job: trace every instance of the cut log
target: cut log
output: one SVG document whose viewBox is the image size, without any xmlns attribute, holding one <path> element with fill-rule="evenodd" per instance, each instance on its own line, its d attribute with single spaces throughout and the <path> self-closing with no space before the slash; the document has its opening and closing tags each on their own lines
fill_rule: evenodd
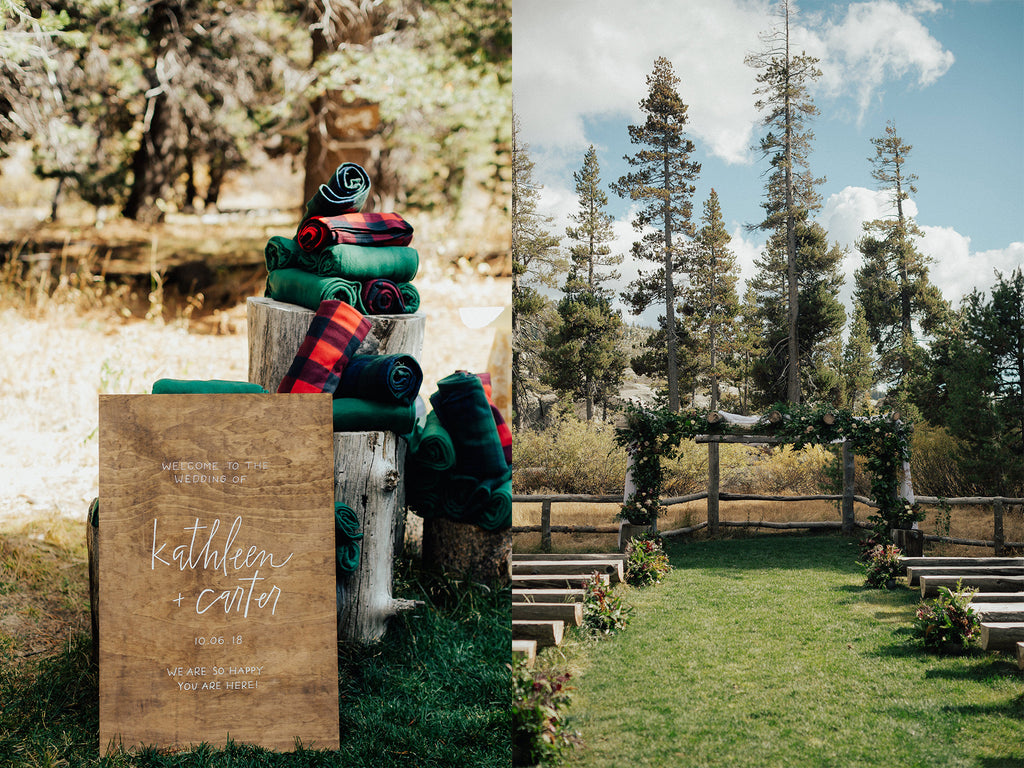
<svg viewBox="0 0 1024 768">
<path fill-rule="evenodd" d="M 512 633 L 513 639 L 523 639 L 536 641 L 538 647 L 549 647 L 561 645 L 564 632 L 564 625 L 562 621 L 512 620 Z"/>
<path fill-rule="evenodd" d="M 249 371 L 248 380 L 274 393 L 286 373 L 307 333 L 315 313 L 310 309 L 261 297 L 250 297 L 247 301 Z M 422 354 L 426 315 L 418 313 L 406 315 L 368 315 L 373 327 L 358 349 L 356 354 L 409 354 L 416 357 Z"/>
<path fill-rule="evenodd" d="M 524 661 L 527 666 L 533 666 L 536 658 L 537 644 L 535 640 L 512 640 L 512 653 L 513 659 L 520 659 Z"/>
<path fill-rule="evenodd" d="M 615 552 L 607 553 L 519 553 L 513 552 L 512 557 L 513 563 L 539 561 L 554 561 L 563 560 L 568 561 L 591 560 L 614 560 L 625 561 L 626 557 L 624 553 Z"/>
<path fill-rule="evenodd" d="M 972 598 L 972 602 L 976 603 L 989 602 L 1012 603 L 1024 603 L 1024 592 L 977 592 Z"/>
<path fill-rule="evenodd" d="M 475 525 L 457 522 L 444 518 L 424 519 L 423 550 L 423 563 L 431 569 L 487 583 L 496 582 L 507 585 L 511 567 L 512 529 L 487 531 Z"/>
<path fill-rule="evenodd" d="M 970 605 L 981 621 L 988 622 L 1024 622 L 1024 603 L 994 603 L 986 602 L 976 603 L 972 601 Z"/>
<path fill-rule="evenodd" d="M 562 602 L 583 602 L 585 598 L 585 590 L 581 589 L 512 589 L 512 602 L 539 602 L 543 603 Z"/>
<path fill-rule="evenodd" d="M 1024 641 L 1024 623 L 1014 622 L 982 622 L 979 643 L 984 650 L 1012 651 L 1016 649 L 1017 643 Z"/>
<path fill-rule="evenodd" d="M 511 608 L 511 619 L 516 620 L 554 620 L 561 621 L 566 625 L 581 626 L 583 617 L 583 604 L 575 602 L 543 603 L 524 602 L 513 602 Z"/>
<path fill-rule="evenodd" d="M 1010 565 L 1008 566 L 984 566 L 911 566 L 907 568 L 907 584 L 912 587 L 918 585 L 920 577 L 924 575 L 947 575 L 951 576 L 962 575 L 975 575 L 982 576 L 991 575 L 1024 576 L 1024 567 Z"/>
<path fill-rule="evenodd" d="M 922 598 L 935 597 L 938 593 L 938 587 L 943 586 L 953 590 L 957 588 L 958 580 L 962 581 L 963 587 L 995 592 L 999 591 L 1016 592 L 1024 588 L 1024 576 L 1002 576 L 994 575 L 990 576 L 968 575 L 963 576 L 937 575 L 926 575 L 919 578 Z"/>
<path fill-rule="evenodd" d="M 926 556 L 924 557 L 904 557 L 900 563 L 906 568 L 913 567 L 948 566 L 1017 566 L 1024 567 L 1024 558 L 992 557 L 948 557 Z"/>
<path fill-rule="evenodd" d="M 892 529 L 893 542 L 898 548 L 909 557 L 919 557 L 923 555 L 924 536 L 924 532 L 918 529 Z"/>
<path fill-rule="evenodd" d="M 522 562 L 512 561 L 512 575 L 578 575 L 585 578 L 596 572 L 608 574 L 612 585 L 624 582 L 624 568 L 622 560 L 593 560 L 575 561 L 568 560 L 564 561 L 538 561 Z"/>
<path fill-rule="evenodd" d="M 404 479 L 401 469 L 404 464 L 405 442 L 391 432 L 363 432 L 359 433 L 334 433 L 335 467 L 335 500 L 347 504 L 357 515 L 362 533 L 360 562 L 355 572 L 338 582 L 338 628 L 340 640 L 370 643 L 378 642 L 384 635 L 387 619 L 402 610 L 414 607 L 414 603 L 392 599 L 393 566 L 396 544 L 401 539 L 404 528 Z"/>
<path fill-rule="evenodd" d="M 544 588 L 555 589 L 582 589 L 585 581 L 590 579 L 572 575 L 513 575 L 511 579 L 513 588 L 524 589 Z M 600 574 L 600 580 L 606 586 L 610 586 L 610 579 L 608 574 Z"/>
</svg>

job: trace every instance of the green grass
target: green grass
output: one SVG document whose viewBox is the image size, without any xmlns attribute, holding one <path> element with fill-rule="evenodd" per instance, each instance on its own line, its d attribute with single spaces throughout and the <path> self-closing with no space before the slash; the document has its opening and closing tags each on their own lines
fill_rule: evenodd
<svg viewBox="0 0 1024 768">
<path fill-rule="evenodd" d="M 152 750 L 100 759 L 98 755 L 97 671 L 89 664 L 90 639 L 83 634 L 71 637 L 62 652 L 31 667 L 16 666 L 6 658 L 0 658 L 0 766 L 13 768 L 51 766 L 123 768 L 154 767 L 235 768 L 321 766 L 341 768 L 414 766 L 418 768 L 494 767 L 510 765 L 508 700 L 510 688 L 509 655 L 508 590 L 430 578 L 409 569 L 402 575 L 399 595 L 426 601 L 427 605 L 394 621 L 381 644 L 340 647 L 340 751 L 299 750 L 293 753 L 274 753 L 243 745 L 206 745 L 185 754 L 169 755 Z"/>
<path fill-rule="evenodd" d="M 570 662 L 583 671 L 574 677 L 573 725 L 581 731 L 586 746 L 570 761 L 573 766 L 811 767 L 911 768 L 1024 766 L 1024 680 L 1011 656 L 974 650 L 958 657 L 942 657 L 920 650 L 909 633 L 919 593 L 902 588 L 889 592 L 864 588 L 856 544 L 838 536 L 764 536 L 673 545 L 668 549 L 674 569 L 661 585 L 639 591 L 619 588 L 635 611 L 629 628 L 608 641 L 582 647 Z"/>
</svg>

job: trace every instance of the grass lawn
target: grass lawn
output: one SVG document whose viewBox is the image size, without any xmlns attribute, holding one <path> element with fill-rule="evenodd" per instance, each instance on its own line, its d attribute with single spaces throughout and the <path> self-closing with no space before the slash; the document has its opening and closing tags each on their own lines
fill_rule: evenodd
<svg viewBox="0 0 1024 768">
<path fill-rule="evenodd" d="M 669 545 L 673 570 L 662 584 L 645 590 L 617 589 L 635 609 L 629 628 L 612 638 L 580 650 L 571 715 L 587 746 L 569 761 L 574 766 L 771 768 L 777 766 L 921 768 L 1024 766 L 1024 678 L 1010 655 L 973 650 L 959 657 L 937 656 L 917 648 L 909 634 L 919 593 L 902 587 L 890 592 L 864 588 L 856 543 L 843 537 L 778 535 Z"/>
<path fill-rule="evenodd" d="M 425 577 L 407 566 L 395 590 L 400 596 L 424 600 L 427 604 L 394 620 L 381 643 L 371 646 L 340 646 L 340 751 L 299 750 L 293 753 L 275 753 L 242 745 L 212 745 L 172 756 L 155 750 L 99 758 L 97 674 L 89 659 L 91 638 L 80 628 L 69 631 L 62 651 L 19 662 L 10 657 L 15 643 L 0 630 L 0 767 L 5 768 L 144 768 L 244 768 L 317 766 L 327 768 L 462 768 L 507 768 L 511 758 L 508 703 L 511 682 L 508 661 L 511 636 L 508 618 L 509 591 Z M 25 568 L 15 575 L 9 565 L 16 559 L 0 557 L 0 595 L 31 589 Z M 56 569 L 44 564 L 32 570 L 38 578 Z M 6 550 L 0 537 L 0 556 Z"/>
</svg>

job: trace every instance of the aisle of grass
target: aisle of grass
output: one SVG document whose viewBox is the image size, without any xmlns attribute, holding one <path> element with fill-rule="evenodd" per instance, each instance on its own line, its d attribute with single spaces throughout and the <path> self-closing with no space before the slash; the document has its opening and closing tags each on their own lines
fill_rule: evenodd
<svg viewBox="0 0 1024 768">
<path fill-rule="evenodd" d="M 81 634 L 72 636 L 63 652 L 36 665 L 17 666 L 8 658 L 0 658 L 0 766 L 14 768 L 50 766 L 124 768 L 237 768 L 319 766 L 327 768 L 454 768 L 506 768 L 511 762 L 508 703 L 511 682 L 507 661 L 511 639 L 508 618 L 509 590 L 429 578 L 407 571 L 399 591 L 402 597 L 424 600 L 426 605 L 395 620 L 381 644 L 367 647 L 344 646 L 340 650 L 340 751 L 301 750 L 283 755 L 241 745 L 203 747 L 185 754 L 167 755 L 152 751 L 103 759 L 98 757 L 98 714 L 96 669 L 89 663 L 90 638 Z"/>
<path fill-rule="evenodd" d="M 919 594 L 903 588 L 890 592 L 865 589 L 854 542 L 840 537 L 766 536 L 676 545 L 669 548 L 674 570 L 662 585 L 645 590 L 621 592 L 636 609 L 628 630 L 585 651 L 571 711 L 587 746 L 571 763 L 575 766 L 677 766 L 737 768 L 810 767 L 911 768 L 1024 766 L 1024 679 L 1010 656 L 974 651 L 961 657 L 940 657 L 918 650 L 908 635 Z"/>
</svg>

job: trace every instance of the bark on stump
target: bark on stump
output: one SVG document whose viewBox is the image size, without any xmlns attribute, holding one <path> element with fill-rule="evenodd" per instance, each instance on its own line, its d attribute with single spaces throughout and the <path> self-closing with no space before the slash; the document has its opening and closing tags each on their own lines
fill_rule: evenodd
<svg viewBox="0 0 1024 768">
<path fill-rule="evenodd" d="M 362 533 L 360 562 L 355 572 L 337 583 L 339 640 L 371 643 L 379 641 L 384 634 L 387 618 L 414 604 L 392 598 L 393 565 L 395 557 L 401 555 L 405 526 L 405 491 L 403 478 L 405 442 L 389 431 L 334 433 L 335 499 L 351 507 L 359 519 Z M 247 300 L 249 359 L 249 380 L 274 393 L 285 375 L 306 335 L 315 312 L 306 308 L 261 297 Z M 417 313 L 410 315 L 369 315 L 373 327 L 356 354 L 409 354 L 417 357 L 421 354 L 426 316 Z"/>
<path fill-rule="evenodd" d="M 511 528 L 497 531 L 487 531 L 475 525 L 456 522 L 446 518 L 424 519 L 423 550 L 423 560 L 426 566 L 447 573 L 486 583 L 496 581 L 505 584 L 509 583 L 511 566 L 512 538 Z"/>
</svg>

